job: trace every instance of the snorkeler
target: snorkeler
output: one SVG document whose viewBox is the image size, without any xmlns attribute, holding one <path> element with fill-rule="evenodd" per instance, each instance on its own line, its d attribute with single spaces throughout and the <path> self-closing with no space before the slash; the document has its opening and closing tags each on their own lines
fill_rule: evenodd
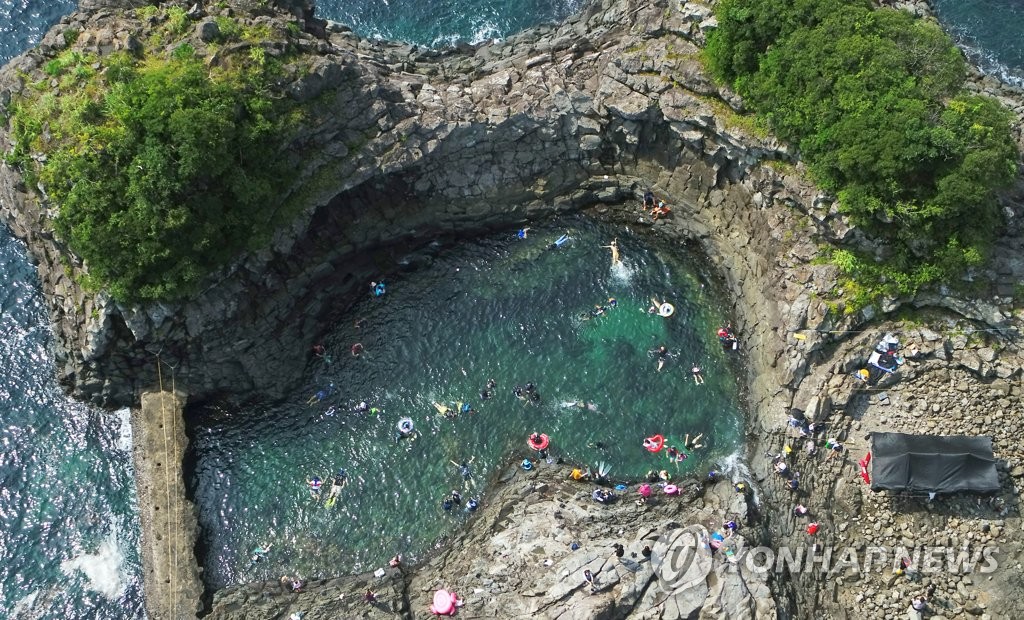
<svg viewBox="0 0 1024 620">
<path fill-rule="evenodd" d="M 317 403 L 322 401 L 333 393 L 334 389 L 333 383 L 330 383 L 327 387 L 318 391 L 307 400 L 307 405 L 311 406 Z"/>
<path fill-rule="evenodd" d="M 339 469 L 334 478 L 329 493 L 329 498 L 334 498 L 338 497 L 345 486 L 347 486 L 348 481 L 347 472 L 343 469 Z"/>
</svg>

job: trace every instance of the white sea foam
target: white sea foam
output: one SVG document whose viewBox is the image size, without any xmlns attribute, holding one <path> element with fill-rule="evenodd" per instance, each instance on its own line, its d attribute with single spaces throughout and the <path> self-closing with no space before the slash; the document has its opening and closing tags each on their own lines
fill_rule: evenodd
<svg viewBox="0 0 1024 620">
<path fill-rule="evenodd" d="M 88 588 L 99 593 L 110 600 L 117 600 L 122 596 L 127 586 L 127 579 L 125 573 L 125 556 L 117 537 L 116 526 L 101 543 L 95 553 L 86 553 L 61 563 L 61 569 L 68 577 L 73 577 L 79 571 L 86 577 Z"/>
<path fill-rule="evenodd" d="M 737 451 L 725 457 L 720 461 L 719 466 L 721 473 L 726 476 L 734 482 L 743 481 L 750 486 L 753 493 L 753 498 L 755 505 L 760 505 L 759 490 L 755 483 L 754 485 L 755 477 L 744 459 L 741 450 Z"/>
<path fill-rule="evenodd" d="M 11 612 L 13 618 L 22 618 L 35 617 L 32 613 L 39 614 L 35 607 L 35 602 L 39 595 L 40 591 L 36 590 L 25 596 L 15 603 Z"/>
<path fill-rule="evenodd" d="M 622 284 L 629 284 L 635 272 L 635 267 L 624 261 L 619 261 L 611 266 L 611 279 Z"/>
<path fill-rule="evenodd" d="M 115 413 L 120 420 L 119 435 L 117 443 L 117 447 L 121 450 L 127 452 L 131 451 L 133 438 L 130 415 L 131 416 L 130 409 L 126 407 L 118 410 Z"/>
</svg>

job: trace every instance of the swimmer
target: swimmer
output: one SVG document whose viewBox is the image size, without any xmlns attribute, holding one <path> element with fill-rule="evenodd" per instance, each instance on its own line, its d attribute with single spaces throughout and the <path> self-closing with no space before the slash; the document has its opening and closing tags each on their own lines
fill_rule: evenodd
<svg viewBox="0 0 1024 620">
<path fill-rule="evenodd" d="M 617 307 L 617 299 L 615 298 L 608 298 L 607 302 L 609 307 L 613 308 Z"/>
<path fill-rule="evenodd" d="M 704 384 L 704 379 L 702 375 L 701 369 L 698 364 L 694 362 L 692 367 L 691 372 L 695 381 L 696 385 L 700 385 Z"/>
<path fill-rule="evenodd" d="M 323 344 L 315 344 L 312 348 L 313 352 L 316 357 L 322 357 L 326 354 L 326 350 Z"/>
<path fill-rule="evenodd" d="M 556 241 L 547 247 L 550 249 L 556 249 L 561 247 L 565 244 L 570 240 L 568 233 L 565 233 L 556 240 Z"/>
<path fill-rule="evenodd" d="M 321 494 L 322 480 L 318 476 L 314 476 L 306 481 L 309 489 L 310 494 L 313 499 L 319 499 Z"/>
<path fill-rule="evenodd" d="M 442 502 L 442 507 L 445 511 L 449 511 L 452 509 L 453 503 L 450 497 L 445 497 Z"/>
<path fill-rule="evenodd" d="M 658 363 L 656 371 L 660 372 L 664 366 L 670 355 L 669 351 L 667 347 L 662 345 L 655 349 L 650 352 L 654 354 L 658 357 Z"/>
<path fill-rule="evenodd" d="M 526 395 L 522 386 L 517 385 L 513 389 L 513 393 L 515 397 L 521 400 L 526 400 Z"/>
<path fill-rule="evenodd" d="M 467 485 L 468 486 L 474 487 L 475 483 L 470 465 L 475 459 L 475 455 L 467 461 L 464 461 L 460 464 L 450 459 L 450 463 L 458 468 L 460 474 Z"/>
<path fill-rule="evenodd" d="M 467 503 L 466 511 L 470 512 L 474 512 L 479 506 L 479 501 L 475 498 L 470 498 Z"/>
<path fill-rule="evenodd" d="M 611 251 L 611 263 L 612 267 L 613 267 L 621 263 L 621 261 L 617 244 L 617 238 L 615 238 L 609 245 L 600 247 L 605 248 L 609 248 Z"/>
<path fill-rule="evenodd" d="M 517 238 L 520 239 L 525 239 L 527 238 L 527 234 L 530 229 L 529 227 L 525 227 L 517 231 Z"/>
<path fill-rule="evenodd" d="M 704 446 L 698 441 L 703 437 L 703 433 L 700 433 L 691 440 L 689 434 L 686 434 L 684 441 L 684 447 L 688 450 L 694 450 L 702 448 Z"/>
<path fill-rule="evenodd" d="M 350 350 L 353 357 L 359 357 L 362 353 L 365 347 L 360 343 L 356 343 L 352 345 Z"/>
<path fill-rule="evenodd" d="M 322 389 L 318 391 L 307 400 L 307 405 L 310 406 L 322 401 L 333 393 L 334 389 L 333 383 L 330 383 L 327 388 Z"/>
<path fill-rule="evenodd" d="M 352 408 L 354 413 L 360 413 L 368 411 L 370 408 L 367 402 L 362 401 Z"/>
<path fill-rule="evenodd" d="M 257 563 L 265 559 L 272 547 L 272 543 L 262 547 L 256 547 L 253 551 L 250 560 L 250 568 Z"/>
<path fill-rule="evenodd" d="M 329 498 L 335 498 L 340 496 L 341 492 L 348 482 L 347 474 L 344 469 L 339 469 L 333 480 L 329 493 Z"/>
<path fill-rule="evenodd" d="M 462 500 L 461 495 L 458 491 L 453 489 L 450 495 L 451 501 L 456 505 L 461 505 Z"/>
<path fill-rule="evenodd" d="M 359 317 L 354 322 L 354 326 L 356 329 L 360 329 L 366 326 L 369 320 L 365 317 Z"/>
</svg>

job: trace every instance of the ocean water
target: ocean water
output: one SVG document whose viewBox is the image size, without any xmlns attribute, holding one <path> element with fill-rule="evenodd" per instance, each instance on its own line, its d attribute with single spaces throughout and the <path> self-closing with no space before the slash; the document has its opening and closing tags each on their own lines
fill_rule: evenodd
<svg viewBox="0 0 1024 620">
<path fill-rule="evenodd" d="M 1024 4 L 1017 0 L 932 0 L 937 16 L 967 54 L 971 61 L 987 73 L 1015 86 L 1024 86 L 1024 39 L 1021 34 L 1024 29 Z"/>
<path fill-rule="evenodd" d="M 193 412 L 193 445 L 198 457 L 194 486 L 204 532 L 206 577 L 213 586 L 298 573 L 307 578 L 378 568 L 397 552 L 414 561 L 465 519 L 465 510 L 443 511 L 441 501 L 454 487 L 486 504 L 486 485 L 501 467 L 534 455 L 525 442 L 534 430 L 550 437 L 549 456 L 596 469 L 604 462 L 616 481 L 627 482 L 666 467 L 674 477 L 703 476 L 740 449 L 743 416 L 738 402 L 739 353 L 724 351 L 715 334 L 725 317 L 692 258 L 649 245 L 629 231 L 577 218 L 533 228 L 523 241 L 510 232 L 433 249 L 412 258 L 410 270 L 389 281 L 388 293 L 377 299 L 369 294 L 324 340 L 325 357 L 312 359 L 308 382 L 280 405 L 231 412 L 215 408 Z M 687 433 L 705 445 L 677 464 L 644 449 L 643 439 L 660 433 L 680 449 Z M 314 475 L 326 481 L 341 467 L 350 480 L 335 506 L 310 497 L 306 482 Z M 653 297 L 674 304 L 674 314 L 667 318 L 647 312 Z M 533 382 L 541 399 L 535 403 L 515 397 L 514 387 Z M 421 436 L 396 440 L 396 425 L 409 417 Z M 613 268 L 606 245 L 617 236 L 623 262 Z M 272 545 L 272 553 L 256 566 L 249 561 L 252 549 Z M 667 345 L 671 356 L 660 372 L 653 348 Z M 464 402 L 476 412 L 445 417 L 436 405 L 460 410 Z M 471 463 L 472 483 L 464 483 L 455 464 Z M 572 240 L 557 251 L 547 247 L 567 230 Z M 690 370 L 698 362 L 706 382 L 698 386 Z M 497 384 L 489 398 L 480 397 L 490 378 Z M 350 352 L 356 342 L 363 346 L 358 358 Z M 598 317 L 590 313 L 598 305 L 608 308 Z M 357 411 L 362 401 L 374 411 Z"/>
</svg>

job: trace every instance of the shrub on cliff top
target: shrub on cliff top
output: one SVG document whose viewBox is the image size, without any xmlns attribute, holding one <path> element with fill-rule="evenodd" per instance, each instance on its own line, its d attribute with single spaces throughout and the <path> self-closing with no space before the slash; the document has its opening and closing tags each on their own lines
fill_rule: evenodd
<svg viewBox="0 0 1024 620">
<path fill-rule="evenodd" d="M 922 285 L 954 278 L 967 267 L 980 263 L 1000 218 L 995 191 L 1009 185 L 1016 176 L 1017 148 L 1010 131 L 1010 114 L 994 100 L 964 92 L 966 65 L 958 49 L 939 27 L 896 10 L 874 10 L 866 0 L 722 0 L 715 9 L 720 26 L 711 34 L 705 54 L 717 77 L 731 83 L 780 138 L 797 144 L 817 183 L 838 195 L 840 207 L 857 224 L 890 243 L 894 250 L 883 267 L 868 269 L 869 260 L 843 261 L 861 276 L 890 283 L 889 292 L 911 293 Z"/>
<path fill-rule="evenodd" d="M 202 278 L 263 240 L 280 222 L 274 187 L 283 174 L 277 144 L 288 118 L 268 94 L 267 63 L 240 65 L 218 73 L 207 68 L 189 45 L 181 45 L 168 57 L 150 57 L 141 61 L 121 52 L 101 59 L 101 72 L 79 70 L 98 60 L 71 53 L 45 66 L 48 73 L 61 79 L 60 93 L 32 89 L 12 104 L 11 127 L 17 145 L 9 157 L 21 165 L 32 187 L 37 179 L 58 211 L 53 224 L 58 236 L 88 269 L 86 286 L 107 288 L 116 299 L 130 301 L 177 298 L 193 292 Z M 47 155 L 41 163 L 34 153 Z"/>
</svg>

